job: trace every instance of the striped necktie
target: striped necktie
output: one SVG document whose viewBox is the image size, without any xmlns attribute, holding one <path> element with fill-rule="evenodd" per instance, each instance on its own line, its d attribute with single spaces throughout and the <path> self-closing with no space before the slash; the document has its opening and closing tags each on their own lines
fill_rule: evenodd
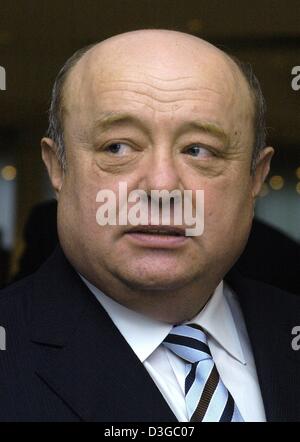
<svg viewBox="0 0 300 442">
<path fill-rule="evenodd" d="M 166 347 L 186 362 L 185 397 L 187 410 L 190 422 L 242 422 L 243 420 L 235 403 L 230 393 L 225 386 L 222 381 L 217 370 L 207 343 L 207 338 L 201 327 L 196 324 L 183 325 L 175 326 L 163 342 Z"/>
</svg>

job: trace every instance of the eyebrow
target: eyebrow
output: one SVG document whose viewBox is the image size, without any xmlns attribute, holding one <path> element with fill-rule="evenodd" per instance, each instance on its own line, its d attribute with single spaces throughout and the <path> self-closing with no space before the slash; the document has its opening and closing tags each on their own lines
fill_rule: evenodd
<svg viewBox="0 0 300 442">
<path fill-rule="evenodd" d="M 133 124 L 140 128 L 145 132 L 148 132 L 145 125 L 141 119 L 137 116 L 129 113 L 119 112 L 110 112 L 106 113 L 95 121 L 95 126 L 97 129 L 106 130 L 116 126 L 120 126 L 128 124 Z M 209 121 L 193 120 L 183 123 L 178 131 L 180 133 L 190 130 L 196 130 L 201 131 L 204 133 L 210 134 L 218 138 L 227 144 L 229 143 L 229 135 L 217 124 Z"/>
<path fill-rule="evenodd" d="M 191 120 L 193 121 L 183 123 L 183 124 L 180 129 L 180 132 L 183 132 L 189 130 L 189 129 L 201 131 L 204 133 L 210 134 L 220 139 L 227 144 L 229 144 L 229 137 L 222 127 L 215 123 L 207 121 L 195 120 Z"/>
<path fill-rule="evenodd" d="M 129 113 L 117 112 L 108 112 L 110 113 L 106 113 L 95 121 L 95 127 L 99 129 L 106 130 L 107 130 L 111 127 L 116 126 L 118 126 L 130 123 L 140 127 L 144 129 L 144 125 L 142 122 L 138 117 L 133 115 Z"/>
</svg>

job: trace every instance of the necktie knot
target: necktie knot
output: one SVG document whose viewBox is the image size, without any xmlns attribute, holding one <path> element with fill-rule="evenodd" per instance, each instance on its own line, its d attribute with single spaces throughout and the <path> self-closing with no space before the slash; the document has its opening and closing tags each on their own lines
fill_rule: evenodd
<svg viewBox="0 0 300 442">
<path fill-rule="evenodd" d="M 201 327 L 196 324 L 187 324 L 185 325 L 174 326 L 170 333 L 168 334 L 163 343 L 167 348 L 187 362 L 192 363 L 198 362 L 212 358 L 207 342 L 207 338 L 204 332 Z"/>
</svg>

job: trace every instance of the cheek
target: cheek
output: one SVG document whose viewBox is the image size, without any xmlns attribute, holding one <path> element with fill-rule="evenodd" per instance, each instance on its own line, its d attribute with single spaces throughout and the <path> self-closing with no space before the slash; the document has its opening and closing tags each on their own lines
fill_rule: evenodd
<svg viewBox="0 0 300 442">
<path fill-rule="evenodd" d="M 93 234 L 97 231 L 96 216 L 96 211 L 98 206 L 96 202 L 96 197 L 99 187 L 97 181 L 92 180 L 90 174 L 86 173 L 84 167 L 80 170 L 71 167 L 67 172 L 59 198 L 60 214 L 60 222 L 64 227 L 64 229 L 72 230 L 73 233 L 77 232 L 77 236 L 81 234 L 83 238 Z"/>
<path fill-rule="evenodd" d="M 60 222 L 65 231 L 73 232 L 79 240 L 83 240 L 87 243 L 89 243 L 92 248 L 97 246 L 97 240 L 102 244 L 108 243 L 115 234 L 115 228 L 108 225 L 104 226 L 100 226 L 97 221 L 97 212 L 102 203 L 97 200 L 97 196 L 100 190 L 111 190 L 116 196 L 116 202 L 118 207 L 118 194 L 120 177 L 115 176 L 103 173 L 100 169 L 93 164 L 82 162 L 82 166 L 76 162 L 76 165 L 70 168 L 63 187 L 60 198 Z M 130 191 L 130 181 L 124 177 L 121 181 L 126 181 Z"/>
<path fill-rule="evenodd" d="M 204 187 L 204 196 L 205 218 L 204 232 L 222 232 L 223 235 L 230 232 L 247 229 L 252 218 L 253 210 L 253 201 L 251 191 L 250 180 L 238 181 L 234 182 L 230 180 L 217 179 L 207 183 Z"/>
</svg>

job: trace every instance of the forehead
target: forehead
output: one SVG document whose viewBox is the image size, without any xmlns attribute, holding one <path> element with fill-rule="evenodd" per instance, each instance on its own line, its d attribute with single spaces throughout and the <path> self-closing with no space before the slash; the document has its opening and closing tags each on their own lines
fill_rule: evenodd
<svg viewBox="0 0 300 442">
<path fill-rule="evenodd" d="M 131 35 L 129 39 L 115 39 L 95 47 L 82 57 L 68 75 L 64 89 L 64 109 L 69 116 L 80 115 L 81 119 L 97 119 L 98 112 L 134 109 L 139 113 L 141 105 L 144 109 L 157 111 L 162 116 L 173 115 L 175 110 L 188 108 L 197 112 L 206 112 L 206 117 L 225 118 L 230 114 L 232 118 L 240 117 L 242 121 L 253 115 L 253 105 L 248 85 L 236 65 L 223 53 L 209 44 L 199 42 L 192 36 L 178 40 L 170 39 L 145 38 L 144 41 Z"/>
</svg>

